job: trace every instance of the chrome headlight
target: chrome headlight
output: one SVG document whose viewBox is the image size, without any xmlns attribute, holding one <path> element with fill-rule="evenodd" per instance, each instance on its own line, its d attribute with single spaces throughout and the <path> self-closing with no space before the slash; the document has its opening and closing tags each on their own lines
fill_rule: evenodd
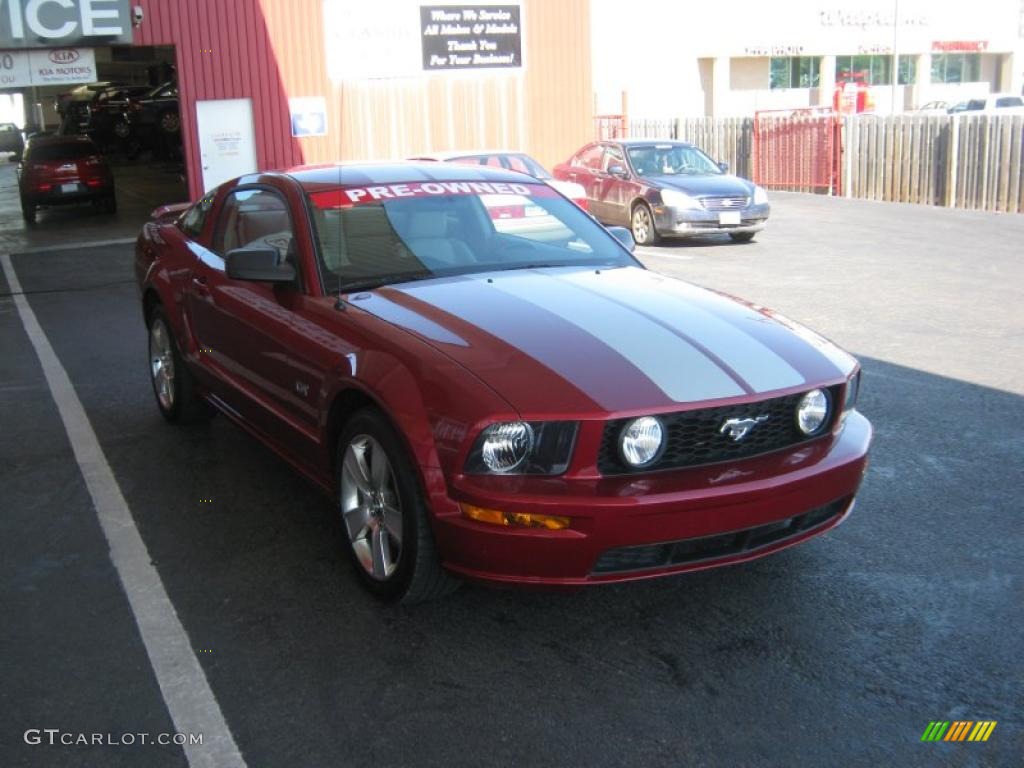
<svg viewBox="0 0 1024 768">
<path fill-rule="evenodd" d="M 553 475 L 564 473 L 570 461 L 579 422 L 533 422 L 515 421 L 491 424 L 481 431 L 466 460 L 465 471 L 471 474 L 530 474 Z"/>
<path fill-rule="evenodd" d="M 687 209 L 700 208 L 699 201 L 689 195 L 677 190 L 669 189 L 662 189 L 660 194 L 664 205 L 669 207 Z"/>
<path fill-rule="evenodd" d="M 828 393 L 821 389 L 815 389 L 806 393 L 798 403 L 796 415 L 797 425 L 802 433 L 809 436 L 819 433 L 828 422 L 830 401 Z"/>
<path fill-rule="evenodd" d="M 753 200 L 753 205 L 762 205 L 768 203 L 768 196 L 766 190 L 759 186 L 755 185 L 754 189 Z"/>
<path fill-rule="evenodd" d="M 619 444 L 620 456 L 627 465 L 636 468 L 644 467 L 652 463 L 660 456 L 664 443 L 664 430 L 660 420 L 654 417 L 644 416 L 633 420 L 627 423 L 620 433 Z"/>
</svg>

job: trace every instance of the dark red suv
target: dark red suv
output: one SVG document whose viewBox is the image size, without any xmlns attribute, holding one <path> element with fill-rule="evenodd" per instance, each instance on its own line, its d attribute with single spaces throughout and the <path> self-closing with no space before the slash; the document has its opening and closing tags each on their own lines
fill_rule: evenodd
<svg viewBox="0 0 1024 768">
<path fill-rule="evenodd" d="M 37 208 L 88 201 L 110 213 L 116 212 L 116 200 L 113 174 L 108 163 L 90 139 L 78 136 L 44 136 L 30 139 L 26 144 L 21 164 L 18 169 L 19 187 L 23 217 L 29 223 L 35 223 Z"/>
</svg>

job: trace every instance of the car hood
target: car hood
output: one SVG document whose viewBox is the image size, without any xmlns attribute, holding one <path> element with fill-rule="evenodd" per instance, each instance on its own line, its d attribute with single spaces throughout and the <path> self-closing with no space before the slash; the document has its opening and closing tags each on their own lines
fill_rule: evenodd
<svg viewBox="0 0 1024 768">
<path fill-rule="evenodd" d="M 354 299 L 354 305 L 425 340 L 487 383 L 521 413 L 530 417 L 617 414 L 674 408 L 689 403 L 728 399 L 841 381 L 855 369 L 856 361 L 822 337 L 764 309 L 636 267 L 603 269 L 575 268 L 529 269 L 426 280 L 383 288 Z"/>
<path fill-rule="evenodd" d="M 644 177 L 645 181 L 653 186 L 678 190 L 693 196 L 750 196 L 753 192 L 753 184 L 736 176 L 727 174 L 681 175 L 661 175 Z"/>
</svg>

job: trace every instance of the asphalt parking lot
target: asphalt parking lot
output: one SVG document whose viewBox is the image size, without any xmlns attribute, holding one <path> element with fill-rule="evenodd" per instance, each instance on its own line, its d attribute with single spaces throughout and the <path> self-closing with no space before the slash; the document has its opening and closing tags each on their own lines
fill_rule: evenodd
<svg viewBox="0 0 1024 768">
<path fill-rule="evenodd" d="M 380 606 L 360 590 L 341 549 L 345 545 L 332 505 L 287 466 L 223 419 L 195 428 L 166 427 L 152 401 L 129 243 L 44 250 L 53 242 L 118 238 L 81 226 L 29 236 L 8 232 L 3 241 L 32 311 L 66 370 L 237 745 L 249 766 L 445 765 L 970 766 L 1020 765 L 1024 747 L 1022 651 L 1021 461 L 1024 456 L 1024 314 L 1022 307 L 1024 217 L 778 194 L 770 228 L 749 246 L 709 240 L 642 249 L 641 258 L 652 269 L 759 302 L 817 329 L 857 355 L 866 370 L 861 407 L 877 428 L 871 466 L 854 513 L 840 528 L 801 546 L 750 564 L 651 582 L 564 593 L 501 591 L 468 586 L 443 601 L 409 608 Z M 186 766 L 179 746 L 27 745 L 26 729 L 111 734 L 175 732 L 50 390 L 4 279 L 0 275 L 0 488 L 0 577 L 5 630 L 0 636 L 0 766 Z M 999 723 L 986 743 L 921 743 L 922 732 L 931 720 L 995 720 Z M 125 213 L 122 229 L 138 225 Z"/>
</svg>

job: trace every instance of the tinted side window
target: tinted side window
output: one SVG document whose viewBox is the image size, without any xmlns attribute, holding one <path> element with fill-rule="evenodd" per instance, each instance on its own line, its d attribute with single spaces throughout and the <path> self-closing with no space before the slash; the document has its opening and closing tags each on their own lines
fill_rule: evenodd
<svg viewBox="0 0 1024 768">
<path fill-rule="evenodd" d="M 1020 97 L 1001 97 L 996 100 L 995 106 L 999 108 L 1006 107 L 1019 107 L 1024 106 L 1024 100 Z"/>
<path fill-rule="evenodd" d="M 603 161 L 603 170 L 607 171 L 610 166 L 616 164 L 624 168 L 627 166 L 622 152 L 617 146 L 605 145 L 605 153 Z"/>
<path fill-rule="evenodd" d="M 277 249 L 282 260 L 288 258 L 293 238 L 293 228 L 286 203 L 277 193 L 264 189 L 244 189 L 233 192 L 225 201 L 220 213 L 213 249 L 222 256 L 237 248 L 252 246 L 270 246 Z"/>
<path fill-rule="evenodd" d="M 573 164 L 596 170 L 600 170 L 603 151 L 601 145 L 595 144 L 584 150 L 578 157 L 578 162 Z"/>
<path fill-rule="evenodd" d="M 213 201 L 213 195 L 211 194 L 203 198 L 190 208 L 178 221 L 178 226 L 185 234 L 194 239 L 200 236 L 202 232 Z"/>
</svg>

